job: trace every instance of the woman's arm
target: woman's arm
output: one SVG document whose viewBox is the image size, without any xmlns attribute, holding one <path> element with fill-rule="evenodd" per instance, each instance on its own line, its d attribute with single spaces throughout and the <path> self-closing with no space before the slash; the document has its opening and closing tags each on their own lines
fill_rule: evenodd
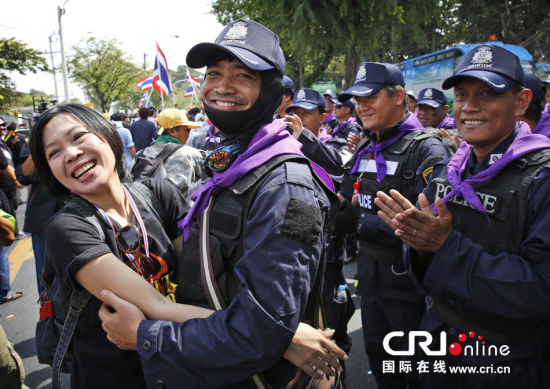
<svg viewBox="0 0 550 389">
<path fill-rule="evenodd" d="M 111 253 L 99 257 L 84 265 L 75 275 L 76 281 L 97 298 L 103 301 L 101 291 L 107 289 L 136 306 L 142 311 L 147 318 L 152 319 L 184 322 L 189 319 L 207 317 L 213 312 L 207 309 L 183 304 L 176 304 L 162 295 L 145 280 Z"/>
</svg>

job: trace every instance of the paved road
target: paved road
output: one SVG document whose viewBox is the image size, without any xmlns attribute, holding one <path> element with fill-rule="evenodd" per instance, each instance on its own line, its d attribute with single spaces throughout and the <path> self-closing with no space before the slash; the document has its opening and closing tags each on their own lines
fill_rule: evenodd
<svg viewBox="0 0 550 389">
<path fill-rule="evenodd" d="M 36 355 L 34 343 L 34 330 L 38 315 L 38 294 L 36 284 L 34 261 L 32 250 L 31 238 L 25 238 L 15 242 L 11 247 L 10 258 L 10 263 L 12 283 L 12 291 L 23 291 L 23 297 L 15 301 L 0 306 L 0 323 L 4 328 L 9 340 L 14 344 L 23 361 L 26 373 L 25 384 L 32 389 L 37 388 L 49 388 L 51 384 L 51 370 L 49 366 L 39 364 Z M 353 297 L 357 309 L 349 324 L 349 331 L 353 344 L 350 354 L 350 359 L 347 363 L 347 377 L 346 381 L 348 389 L 372 389 L 376 388 L 372 375 L 368 374 L 368 363 L 364 351 L 361 327 L 360 310 L 359 311 L 360 302 L 358 297 Z M 351 281 L 356 271 L 356 264 L 352 263 L 345 266 L 345 276 Z M 22 225 L 24 218 L 25 203 L 18 210 L 18 220 Z M 68 381 L 69 377 L 65 375 L 62 379 L 63 388 L 69 388 Z M 25 192 L 22 198 L 26 198 Z"/>
</svg>

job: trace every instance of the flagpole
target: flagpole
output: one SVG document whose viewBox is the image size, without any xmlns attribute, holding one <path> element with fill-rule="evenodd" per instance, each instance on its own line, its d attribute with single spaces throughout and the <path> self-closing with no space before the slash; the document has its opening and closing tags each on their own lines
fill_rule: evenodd
<svg viewBox="0 0 550 389">
<path fill-rule="evenodd" d="M 148 106 L 150 99 L 153 89 L 154 88 L 151 88 L 148 95 L 146 102 L 146 106 Z"/>
</svg>

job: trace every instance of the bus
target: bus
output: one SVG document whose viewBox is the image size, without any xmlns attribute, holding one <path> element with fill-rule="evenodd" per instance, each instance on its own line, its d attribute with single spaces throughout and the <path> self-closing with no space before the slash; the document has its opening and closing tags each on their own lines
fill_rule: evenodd
<svg viewBox="0 0 550 389">
<path fill-rule="evenodd" d="M 430 87 L 440 89 L 444 80 L 452 75 L 453 71 L 461 57 L 470 50 L 478 46 L 485 44 L 489 44 L 501 46 L 517 55 L 523 68 L 526 73 L 533 73 L 533 59 L 530 53 L 524 48 L 520 46 L 494 41 L 489 42 L 457 45 L 449 48 L 406 60 L 396 64 L 403 74 L 406 85 L 405 87 L 407 91 L 412 90 L 417 96 L 422 89 Z M 444 91 L 448 98 L 452 98 L 452 89 Z"/>
</svg>

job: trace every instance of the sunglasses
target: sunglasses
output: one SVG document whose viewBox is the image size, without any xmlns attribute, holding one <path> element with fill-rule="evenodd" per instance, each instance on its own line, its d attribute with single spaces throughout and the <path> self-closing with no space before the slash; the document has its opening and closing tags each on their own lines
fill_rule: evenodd
<svg viewBox="0 0 550 389">
<path fill-rule="evenodd" d="M 157 271 L 154 261 L 149 257 L 141 253 L 142 237 L 138 229 L 132 225 L 128 225 L 120 229 L 116 234 L 116 241 L 119 249 L 125 253 L 130 260 L 131 265 L 140 276 L 152 283 L 153 278 Z"/>
<path fill-rule="evenodd" d="M 338 109 L 343 108 L 343 105 L 337 105 L 336 104 L 335 109 Z"/>
<path fill-rule="evenodd" d="M 0 123 L 0 127 L 5 127 L 8 125 L 5 123 Z"/>
<path fill-rule="evenodd" d="M 203 163 L 207 171 L 219 173 L 224 171 L 229 168 L 241 151 L 239 144 L 233 144 L 228 146 L 224 146 L 214 150 L 206 157 Z"/>
</svg>

